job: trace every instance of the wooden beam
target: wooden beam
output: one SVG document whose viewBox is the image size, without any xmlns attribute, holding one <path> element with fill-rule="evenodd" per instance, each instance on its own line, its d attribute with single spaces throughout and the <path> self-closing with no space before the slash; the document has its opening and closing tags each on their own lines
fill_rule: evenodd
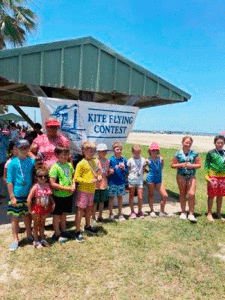
<svg viewBox="0 0 225 300">
<path fill-rule="evenodd" d="M 28 116 L 19 106 L 13 105 L 13 106 L 25 120 L 33 127 L 34 127 L 34 123 Z"/>
</svg>

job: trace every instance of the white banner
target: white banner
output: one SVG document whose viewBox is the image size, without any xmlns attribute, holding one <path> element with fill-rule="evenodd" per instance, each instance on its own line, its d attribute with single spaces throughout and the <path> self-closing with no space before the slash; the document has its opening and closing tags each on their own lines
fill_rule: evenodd
<svg viewBox="0 0 225 300">
<path fill-rule="evenodd" d="M 78 100 L 68 100 L 52 98 L 39 97 L 42 119 L 43 124 L 50 117 L 54 117 L 60 122 L 61 126 L 60 131 L 71 140 L 72 151 L 76 153 L 81 153 L 81 145 L 83 141 L 90 140 L 94 142 L 95 144 L 104 143 L 111 149 L 112 145 L 115 141 L 125 142 L 134 124 L 139 108 L 131 106 L 116 105 L 82 101 Z"/>
</svg>

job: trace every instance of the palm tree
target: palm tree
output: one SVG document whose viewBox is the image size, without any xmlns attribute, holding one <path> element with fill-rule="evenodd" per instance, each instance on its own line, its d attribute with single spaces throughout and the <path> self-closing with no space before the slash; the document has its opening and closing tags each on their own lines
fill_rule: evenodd
<svg viewBox="0 0 225 300">
<path fill-rule="evenodd" d="M 35 21 L 36 17 L 35 13 L 31 10 L 23 5 L 23 4 L 28 1 L 24 0 L 0 0 L 0 49 L 5 49 L 8 43 L 14 46 L 19 46 L 23 45 L 26 39 L 26 34 L 34 30 L 36 25 Z"/>
</svg>

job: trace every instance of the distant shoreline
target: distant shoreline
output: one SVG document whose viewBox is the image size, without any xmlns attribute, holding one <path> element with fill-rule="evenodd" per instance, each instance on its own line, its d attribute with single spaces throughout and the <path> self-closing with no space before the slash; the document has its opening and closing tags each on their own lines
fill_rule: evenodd
<svg viewBox="0 0 225 300">
<path fill-rule="evenodd" d="M 219 134 L 220 133 L 198 133 L 200 132 L 195 133 L 182 131 L 161 131 L 157 130 L 159 131 L 154 130 L 150 131 L 151 130 L 141 130 L 135 129 L 137 130 L 133 130 L 132 132 L 137 133 L 143 133 L 160 134 L 176 134 L 184 136 L 186 135 L 195 136 L 215 136 Z"/>
<path fill-rule="evenodd" d="M 165 148 L 173 148 L 177 149 L 181 148 L 182 138 L 183 137 L 187 134 L 186 133 L 178 134 L 179 133 L 174 134 L 163 133 L 152 133 L 146 132 L 134 131 L 128 135 L 127 143 L 145 145 L 149 145 L 153 142 L 155 142 L 159 143 L 160 147 Z M 193 136 L 193 149 L 197 150 L 199 152 L 206 152 L 213 149 L 214 147 L 214 136 L 195 135 L 188 134 L 189 135 Z"/>
</svg>

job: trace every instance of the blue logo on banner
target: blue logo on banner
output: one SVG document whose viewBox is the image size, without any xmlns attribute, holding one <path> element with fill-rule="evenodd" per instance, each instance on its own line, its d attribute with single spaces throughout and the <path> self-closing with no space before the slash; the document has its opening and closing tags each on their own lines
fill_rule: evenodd
<svg viewBox="0 0 225 300">
<path fill-rule="evenodd" d="M 82 135 L 77 131 L 85 131 L 85 129 L 83 129 L 77 128 L 78 116 L 78 105 L 76 104 L 73 105 L 69 107 L 68 105 L 62 105 L 58 106 L 54 112 L 51 115 L 59 120 L 61 124 L 61 130 L 64 132 L 73 136 L 72 140 L 76 140 L 77 141 L 82 140 Z M 71 114 L 73 114 L 72 118 L 71 119 Z"/>
</svg>

